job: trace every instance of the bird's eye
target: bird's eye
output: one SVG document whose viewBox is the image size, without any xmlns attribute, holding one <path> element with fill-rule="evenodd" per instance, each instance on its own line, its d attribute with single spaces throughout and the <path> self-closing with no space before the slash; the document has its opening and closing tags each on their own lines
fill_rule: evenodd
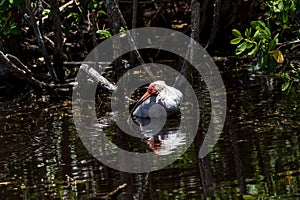
<svg viewBox="0 0 300 200">
<path fill-rule="evenodd" d="M 148 92 L 152 94 L 156 93 L 156 91 L 155 86 L 151 85 L 149 85 L 148 90 Z"/>
</svg>

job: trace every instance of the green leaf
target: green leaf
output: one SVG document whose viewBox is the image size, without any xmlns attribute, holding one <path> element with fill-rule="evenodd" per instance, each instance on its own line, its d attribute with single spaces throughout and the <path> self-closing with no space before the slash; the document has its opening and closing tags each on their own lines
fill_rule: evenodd
<svg viewBox="0 0 300 200">
<path fill-rule="evenodd" d="M 244 42 L 240 44 L 236 49 L 235 54 L 238 55 L 242 53 L 246 50 L 247 44 L 248 43 Z"/>
<path fill-rule="evenodd" d="M 245 36 L 248 38 L 252 37 L 251 36 L 251 28 L 247 29 L 247 27 L 245 31 Z"/>
<path fill-rule="evenodd" d="M 273 7 L 274 12 L 278 13 L 278 12 L 282 11 L 275 5 Z"/>
<path fill-rule="evenodd" d="M 125 33 L 125 31 L 126 31 L 124 27 L 120 27 L 119 33 L 120 32 L 121 33 Z"/>
<path fill-rule="evenodd" d="M 255 47 L 247 54 L 250 56 L 254 55 L 254 53 L 255 55 L 258 50 L 258 46 L 260 45 L 255 45 Z"/>
<path fill-rule="evenodd" d="M 106 16 L 108 14 L 103 10 L 101 10 L 97 13 L 101 16 L 102 15 Z"/>
<path fill-rule="evenodd" d="M 239 43 L 240 43 L 240 41 L 244 38 L 235 38 L 231 40 L 230 43 L 235 45 Z"/>
<path fill-rule="evenodd" d="M 278 8 L 281 12 L 284 8 L 284 4 L 281 0 L 278 5 Z"/>
<path fill-rule="evenodd" d="M 273 39 L 276 43 L 277 45 L 278 41 L 279 33 L 277 33 L 274 37 Z"/>
<path fill-rule="evenodd" d="M 284 91 L 287 90 L 290 86 L 291 85 L 291 81 L 290 77 L 288 73 L 282 73 L 281 76 L 282 80 L 283 78 L 284 83 L 283 83 L 281 88 L 283 92 Z"/>
<path fill-rule="evenodd" d="M 49 9 L 43 9 L 42 14 L 43 15 L 47 15 L 52 11 Z"/>
<path fill-rule="evenodd" d="M 106 30 L 99 30 L 95 32 L 100 35 L 102 39 L 106 39 L 111 37 L 112 36 L 110 32 Z"/>
<path fill-rule="evenodd" d="M 297 70 L 296 75 L 297 78 L 300 79 L 300 70 Z"/>
<path fill-rule="evenodd" d="M 253 47 L 253 43 L 247 43 L 247 47 L 245 48 L 249 49 Z"/>
<path fill-rule="evenodd" d="M 258 30 L 257 30 L 254 35 L 253 38 L 256 38 L 254 39 L 258 38 L 258 37 L 260 33 Z"/>
<path fill-rule="evenodd" d="M 6 4 L 6 0 L 1 0 L 0 5 L 1 7 L 5 2 Z"/>
<path fill-rule="evenodd" d="M 252 28 L 256 29 L 257 26 L 259 26 L 259 22 L 257 21 L 251 21 L 250 24 Z"/>
<path fill-rule="evenodd" d="M 264 31 L 267 37 L 271 38 L 271 32 L 269 28 L 267 27 L 265 27 L 265 31 Z"/>
<path fill-rule="evenodd" d="M 269 55 L 267 54 L 263 56 L 260 61 L 260 67 L 261 69 L 265 67 L 265 65 L 266 67 L 269 61 Z"/>
<path fill-rule="evenodd" d="M 267 38 L 265 34 L 264 33 L 259 31 L 259 32 L 256 38 L 255 39 L 259 40 L 263 40 Z"/>
<path fill-rule="evenodd" d="M 282 19 L 283 23 L 286 23 L 288 20 L 288 13 L 287 12 L 283 12 L 282 15 Z"/>
<path fill-rule="evenodd" d="M 274 39 L 269 43 L 268 50 L 270 52 L 275 49 L 276 43 L 276 41 Z"/>
<path fill-rule="evenodd" d="M 235 37 L 241 37 L 241 35 L 240 31 L 236 30 L 238 29 L 234 29 L 233 28 L 232 33 Z"/>
<path fill-rule="evenodd" d="M 258 22 L 262 27 L 266 27 L 266 25 L 262 20 L 258 20 Z"/>
</svg>

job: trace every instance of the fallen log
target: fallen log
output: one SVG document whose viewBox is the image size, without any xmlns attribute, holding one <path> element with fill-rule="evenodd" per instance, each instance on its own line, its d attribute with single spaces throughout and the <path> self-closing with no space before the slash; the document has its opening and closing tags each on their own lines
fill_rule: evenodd
<svg viewBox="0 0 300 200">
<path fill-rule="evenodd" d="M 73 87 L 79 84 L 75 81 L 68 83 L 61 84 L 55 83 L 48 83 L 39 80 L 35 78 L 33 72 L 15 56 L 8 54 L 5 55 L 1 50 L 0 53 L 0 63 L 1 61 L 0 68 L 1 74 L 5 75 L 5 73 L 9 73 L 18 79 L 26 81 L 32 88 L 38 92 L 45 91 L 49 94 L 56 94 L 57 97 L 57 92 L 62 91 L 67 91 L 64 89 L 68 89 L 68 91 L 71 91 Z M 108 92 L 112 92 L 118 88 L 112 83 L 100 74 L 93 68 L 86 64 L 82 64 L 80 69 L 96 82 L 98 83 L 98 86 Z"/>
</svg>

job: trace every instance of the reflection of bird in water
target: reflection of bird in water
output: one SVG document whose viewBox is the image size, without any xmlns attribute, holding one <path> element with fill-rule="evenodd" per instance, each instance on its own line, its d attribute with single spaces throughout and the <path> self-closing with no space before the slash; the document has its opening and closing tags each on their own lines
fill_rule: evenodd
<svg viewBox="0 0 300 200">
<path fill-rule="evenodd" d="M 162 129 L 158 129 L 157 125 L 159 125 L 160 118 L 151 118 L 153 119 L 145 118 L 138 118 L 138 116 L 136 121 L 137 121 L 140 126 L 141 133 L 144 137 L 142 141 L 145 142 L 154 153 L 160 155 L 167 155 L 173 153 L 176 149 L 176 148 L 185 144 L 186 142 L 186 134 L 180 130 L 178 129 L 179 123 L 180 120 L 176 118 L 169 119 L 167 120 L 165 125 Z"/>
<path fill-rule="evenodd" d="M 153 105 L 158 105 L 162 106 L 168 116 L 173 114 L 179 111 L 183 96 L 181 92 L 175 88 L 167 85 L 164 81 L 156 81 L 152 83 L 151 83 L 148 88 L 146 93 L 141 97 L 134 107 L 131 113 L 137 117 L 155 117 L 157 118 L 162 116 L 162 112 L 156 107 L 157 109 L 154 108 L 151 112 L 150 109 Z"/>
<path fill-rule="evenodd" d="M 173 153 L 176 149 L 176 148 L 181 146 L 185 144 L 186 140 L 186 135 L 179 130 L 172 130 L 166 131 L 166 130 L 154 135 L 147 134 L 147 136 L 144 140 L 147 144 L 153 151 L 155 154 L 162 155 L 167 155 Z"/>
</svg>

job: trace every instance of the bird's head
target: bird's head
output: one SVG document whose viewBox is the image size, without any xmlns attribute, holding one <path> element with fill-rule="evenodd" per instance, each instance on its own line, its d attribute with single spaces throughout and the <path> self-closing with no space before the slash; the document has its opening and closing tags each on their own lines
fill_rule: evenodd
<svg viewBox="0 0 300 200">
<path fill-rule="evenodd" d="M 140 98 L 138 102 L 142 102 L 149 98 L 149 97 L 154 96 L 158 94 L 159 94 L 159 92 L 163 90 L 165 86 L 166 85 L 164 81 L 156 81 L 154 82 L 149 85 L 147 90 L 145 94 Z"/>
<path fill-rule="evenodd" d="M 132 111 L 133 114 L 134 111 L 139 105 L 152 96 L 158 95 L 160 91 L 161 92 L 164 89 L 166 84 L 165 83 L 164 81 L 156 81 L 152 83 L 151 83 L 148 87 L 146 92 L 138 101 L 134 107 Z"/>
</svg>

